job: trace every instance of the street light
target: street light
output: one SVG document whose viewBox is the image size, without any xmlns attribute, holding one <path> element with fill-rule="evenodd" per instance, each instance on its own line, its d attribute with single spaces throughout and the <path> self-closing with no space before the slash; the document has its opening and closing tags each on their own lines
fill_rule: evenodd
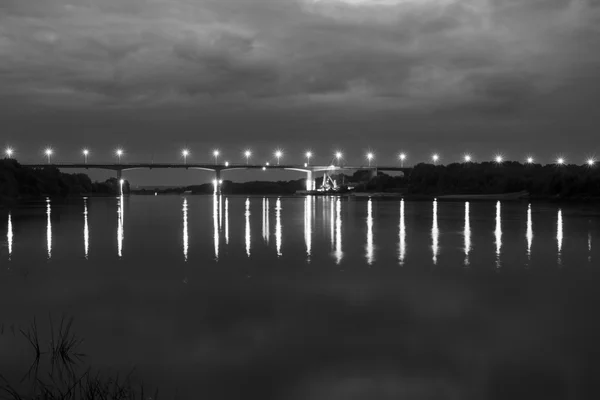
<svg viewBox="0 0 600 400">
<path fill-rule="evenodd" d="M 400 153 L 399 158 L 401 163 L 401 167 L 404 167 L 404 161 L 405 161 L 407 156 L 406 155 L 405 153 Z"/>
<path fill-rule="evenodd" d="M 250 158 L 252 154 L 250 150 L 246 150 L 244 154 L 246 158 L 246 163 L 248 166 L 249 162 L 249 158 Z"/>
<path fill-rule="evenodd" d="M 215 164 L 219 163 L 218 162 L 218 158 L 220 154 L 219 150 L 214 150 L 213 153 L 213 155 L 215 159 Z"/>
<path fill-rule="evenodd" d="M 464 162 L 467 163 L 471 162 L 472 160 L 472 156 L 470 154 L 466 154 L 465 156 L 464 154 Z"/>
<path fill-rule="evenodd" d="M 439 156 L 438 154 L 433 154 L 432 157 L 432 159 L 435 165 L 437 165 L 437 161 L 438 162 L 440 157 Z"/>
<path fill-rule="evenodd" d="M 187 157 L 189 156 L 190 152 L 188 149 L 184 149 L 183 151 L 182 149 L 182 155 L 184 159 L 184 164 L 187 164 Z"/>
<path fill-rule="evenodd" d="M 277 165 L 280 165 L 280 158 L 282 157 L 283 153 L 281 150 L 277 150 L 275 153 L 275 157 L 277 158 Z"/>
<path fill-rule="evenodd" d="M 53 153 L 53 150 L 51 148 L 47 148 L 45 151 L 45 155 L 46 155 L 48 160 L 48 164 L 52 163 L 51 162 L 51 157 Z"/>
<path fill-rule="evenodd" d="M 84 149 L 82 152 L 84 157 L 84 163 L 87 164 L 88 160 L 89 151 L 88 149 Z"/>
<path fill-rule="evenodd" d="M 588 166 L 592 167 L 594 166 L 596 161 L 594 160 L 596 159 L 591 158 L 587 160 L 587 162 Z"/>
<path fill-rule="evenodd" d="M 556 163 L 559 165 L 564 165 L 566 161 L 565 160 L 563 157 L 559 157 L 558 159 L 557 157 Z"/>
<path fill-rule="evenodd" d="M 307 151 L 309 152 L 306 152 L 305 156 L 307 160 L 307 165 L 310 164 L 310 160 L 312 156 L 313 155 L 311 151 Z"/>
<path fill-rule="evenodd" d="M 534 162 L 534 158 L 530 156 L 528 156 L 526 162 L 529 164 L 533 164 Z"/>
<path fill-rule="evenodd" d="M 371 162 L 374 157 L 374 154 L 370 152 L 370 153 L 367 154 L 368 163 L 369 167 L 371 166 Z"/>
<path fill-rule="evenodd" d="M 337 160 L 338 164 L 338 166 L 342 165 L 340 163 L 341 158 L 342 160 L 343 154 L 339 151 L 335 153 L 335 156 Z"/>
<path fill-rule="evenodd" d="M 14 150 L 10 147 L 8 147 L 7 149 L 6 147 L 5 153 L 7 158 L 12 158 L 13 154 L 14 154 Z"/>
<path fill-rule="evenodd" d="M 501 155 L 496 155 L 495 157 L 495 161 L 497 164 L 501 164 L 504 160 L 503 161 L 503 156 Z"/>
<path fill-rule="evenodd" d="M 121 161 L 121 157 L 123 156 L 124 152 L 121 148 L 117 149 L 115 153 L 118 159 L 118 162 L 120 165 Z"/>
</svg>

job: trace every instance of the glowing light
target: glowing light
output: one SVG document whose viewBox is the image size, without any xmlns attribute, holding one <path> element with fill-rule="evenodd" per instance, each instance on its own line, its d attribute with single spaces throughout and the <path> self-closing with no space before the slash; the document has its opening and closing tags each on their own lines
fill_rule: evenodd
<svg viewBox="0 0 600 400">
<path fill-rule="evenodd" d="M 214 193 L 212 194 L 217 194 L 218 190 L 218 181 L 215 179 L 213 179 L 213 181 Z"/>
<path fill-rule="evenodd" d="M 246 253 L 249 258 L 251 254 L 251 242 L 250 221 L 250 200 L 251 199 L 247 198 L 245 204 L 245 237 Z"/>
<path fill-rule="evenodd" d="M 558 159 L 557 157 L 556 163 L 559 165 L 564 165 L 566 161 L 565 160 L 563 157 L 559 157 Z"/>
<path fill-rule="evenodd" d="M 495 231 L 496 249 L 496 266 L 500 268 L 500 259 L 502 243 L 502 238 L 501 215 L 501 203 L 499 200 L 496 205 L 496 227 Z"/>
<path fill-rule="evenodd" d="M 182 151 L 182 155 L 184 159 L 184 163 L 187 164 L 187 158 L 190 154 L 190 151 L 187 149 L 183 149 Z"/>
<path fill-rule="evenodd" d="M 529 156 L 526 161 L 529 164 L 533 164 L 534 162 L 534 158 L 530 156 Z"/>
<path fill-rule="evenodd" d="M 596 161 L 595 159 L 591 158 L 587 160 L 587 162 L 588 166 L 593 167 L 595 165 Z"/>
<path fill-rule="evenodd" d="M 313 155 L 311 151 L 307 151 L 305 155 L 305 157 L 309 160 L 311 159 Z"/>
<path fill-rule="evenodd" d="M 277 158 L 277 163 L 279 166 L 280 160 L 280 159 L 283 155 L 283 152 L 281 150 L 277 150 L 275 153 L 275 157 Z"/>
<path fill-rule="evenodd" d="M 465 201 L 464 231 L 464 247 L 465 259 L 464 263 L 467 267 L 470 263 L 469 256 L 472 248 L 471 241 L 470 213 L 470 203 Z"/>
<path fill-rule="evenodd" d="M 220 180 L 218 181 L 220 186 L 221 185 L 223 184 L 223 180 Z"/>
<path fill-rule="evenodd" d="M 47 206 L 46 204 L 47 224 L 47 258 L 50 260 L 52 256 L 52 232 L 51 211 L 51 202 L 49 198 L 47 198 L 46 200 Z"/>
<path fill-rule="evenodd" d="M 528 258 L 530 261 L 531 257 L 531 252 L 533 237 L 533 235 L 532 213 L 531 204 L 528 205 L 527 218 L 527 229 L 526 233 L 527 245 L 527 252 Z"/>
<path fill-rule="evenodd" d="M 494 157 L 496 163 L 501 164 L 504 160 L 503 156 L 501 155 L 496 155 L 495 158 Z"/>
<path fill-rule="evenodd" d="M 119 183 L 120 185 L 120 194 L 122 197 L 123 193 L 123 186 L 125 182 L 124 179 L 120 179 Z"/>
<path fill-rule="evenodd" d="M 369 164 L 370 167 L 371 165 L 371 161 L 373 160 L 374 156 L 374 154 L 373 153 L 369 153 L 368 152 L 367 157 Z"/>
<path fill-rule="evenodd" d="M 82 151 L 82 152 L 84 156 L 90 155 L 89 154 L 89 150 L 85 149 Z"/>
<path fill-rule="evenodd" d="M 282 256 L 281 248 L 282 244 L 282 234 L 281 213 L 282 207 L 280 198 L 277 198 L 276 207 L 275 206 L 276 214 L 276 221 L 275 234 L 277 254 L 278 256 Z"/>
<path fill-rule="evenodd" d="M 13 233 L 12 216 L 10 211 L 8 214 L 7 239 L 7 241 L 9 260 L 11 256 L 13 248 L 13 237 L 14 237 Z"/>
<path fill-rule="evenodd" d="M 244 154 L 246 158 L 246 164 L 248 165 L 250 157 L 251 157 L 252 153 L 250 150 L 246 150 L 244 153 Z"/>
<path fill-rule="evenodd" d="M 472 161 L 472 156 L 470 154 L 466 154 L 465 156 L 464 154 L 464 161 L 467 162 L 467 163 Z"/>
<path fill-rule="evenodd" d="M 226 168 L 227 167 L 229 166 L 229 162 L 227 160 L 225 163 Z"/>
<path fill-rule="evenodd" d="M 337 158 L 338 160 L 342 158 L 342 153 L 338 151 L 338 152 L 335 153 L 336 160 Z"/>
<path fill-rule="evenodd" d="M 89 249 L 89 232 L 88 217 L 88 213 L 87 198 L 84 198 L 84 250 L 85 258 L 88 259 Z"/>
<path fill-rule="evenodd" d="M 305 200 L 304 209 L 304 235 L 307 257 L 308 261 L 310 262 L 311 253 L 312 247 L 312 206 L 313 196 L 306 196 Z M 263 201 L 263 233 L 264 231 L 264 223 L 265 225 L 264 216 L 264 198 Z"/>
<path fill-rule="evenodd" d="M 399 159 L 401 163 L 401 167 L 404 167 L 404 163 L 407 157 L 408 156 L 404 153 L 400 153 L 399 158 Z"/>
<path fill-rule="evenodd" d="M 438 154 L 433 154 L 432 157 L 433 162 L 436 163 L 439 161 L 440 157 Z"/>
<path fill-rule="evenodd" d="M 218 158 L 220 154 L 220 151 L 219 150 L 215 150 L 214 149 L 213 154 L 215 160 L 215 164 L 219 163 L 218 162 Z"/>
<path fill-rule="evenodd" d="M 262 169 L 264 172 L 266 169 L 266 167 L 263 166 Z"/>
<path fill-rule="evenodd" d="M 367 216 L 366 220 L 367 224 L 367 236 L 366 251 L 366 255 L 367 263 L 370 265 L 374 262 L 374 255 L 373 232 L 373 219 L 372 204 L 372 200 L 370 197 L 368 201 Z"/>
<path fill-rule="evenodd" d="M 44 152 L 47 157 L 48 164 L 52 163 L 51 162 L 51 157 L 53 154 L 53 149 L 49 148 L 48 148 Z"/>
<path fill-rule="evenodd" d="M 558 264 L 562 264 L 561 253 L 562 253 L 563 239 L 563 222 L 562 209 L 558 209 L 557 224 L 557 233 L 556 237 L 557 241 L 558 261 Z"/>
<path fill-rule="evenodd" d="M 9 158 L 13 157 L 14 151 L 11 147 L 7 147 L 5 151 L 5 155 Z"/>
<path fill-rule="evenodd" d="M 406 254 L 406 237 L 405 214 L 405 203 L 403 198 L 400 202 L 400 210 L 399 233 L 399 261 L 400 265 L 404 265 L 405 258 Z"/>
<path fill-rule="evenodd" d="M 433 217 L 431 234 L 432 238 L 432 257 L 434 265 L 437 265 L 438 256 L 439 252 L 439 238 L 438 215 L 438 207 L 437 198 L 433 202 Z"/>
<path fill-rule="evenodd" d="M 343 257 L 342 244 L 342 229 L 341 206 L 341 200 L 338 196 L 336 204 L 336 246 L 335 251 L 336 263 L 339 265 Z"/>
<path fill-rule="evenodd" d="M 188 260 L 189 237 L 188 234 L 188 201 L 186 197 L 184 197 L 183 202 L 182 208 L 183 220 L 183 225 L 182 240 L 184 260 L 187 262 Z"/>
</svg>

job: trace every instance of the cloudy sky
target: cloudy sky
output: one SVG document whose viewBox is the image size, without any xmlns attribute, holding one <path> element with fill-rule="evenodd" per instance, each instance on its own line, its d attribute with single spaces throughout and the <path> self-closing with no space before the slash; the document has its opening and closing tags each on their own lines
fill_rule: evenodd
<svg viewBox="0 0 600 400">
<path fill-rule="evenodd" d="M 349 162 L 361 159 L 367 149 L 375 150 L 380 164 L 393 162 L 401 148 L 415 161 L 425 158 L 435 149 L 449 162 L 467 150 L 480 159 L 489 159 L 496 151 L 518 160 L 530 151 L 550 162 L 559 152 L 577 162 L 598 149 L 600 87 L 600 0 L 0 0 L 0 140 L 16 148 L 22 161 L 37 161 L 45 145 L 52 145 L 63 162 L 78 159 L 81 148 L 89 146 L 96 160 L 109 160 L 111 151 L 121 144 L 127 151 L 129 160 L 177 160 L 181 147 L 188 146 L 196 160 L 207 160 L 216 146 L 233 162 L 247 146 L 254 150 L 256 161 L 266 161 L 277 146 L 284 149 L 289 161 L 299 161 L 304 150 L 310 148 L 326 163 L 335 149 L 343 149 Z"/>
</svg>

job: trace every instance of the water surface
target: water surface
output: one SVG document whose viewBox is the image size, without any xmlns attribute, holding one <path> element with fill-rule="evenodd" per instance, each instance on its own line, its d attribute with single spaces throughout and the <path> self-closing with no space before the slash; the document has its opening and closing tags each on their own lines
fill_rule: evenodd
<svg viewBox="0 0 600 400">
<path fill-rule="evenodd" d="M 43 328 L 49 315 L 74 315 L 77 333 L 86 339 L 83 348 L 91 365 L 118 371 L 136 370 L 136 375 L 161 387 L 162 393 L 179 393 L 180 398 L 319 398 L 588 398 L 599 370 L 594 356 L 599 349 L 596 317 L 599 304 L 597 261 L 600 256 L 600 214 L 596 208 L 523 203 L 349 200 L 337 197 L 135 196 L 73 200 L 63 204 L 49 199 L 39 206 L 15 209 L 0 216 L 0 315 L 4 330 L 0 338 L 0 373 L 27 367 L 27 346 L 17 346 L 9 328 L 28 326 L 35 315 Z"/>
</svg>

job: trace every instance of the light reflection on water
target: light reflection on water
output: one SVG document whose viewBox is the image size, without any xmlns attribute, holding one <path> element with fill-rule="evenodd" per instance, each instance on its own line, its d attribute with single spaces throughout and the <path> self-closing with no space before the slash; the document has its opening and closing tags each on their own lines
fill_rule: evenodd
<svg viewBox="0 0 600 400">
<path fill-rule="evenodd" d="M 119 258 L 122 258 L 123 252 L 124 228 L 124 197 L 125 196 L 121 195 L 118 200 L 118 212 L 117 210 L 118 217 L 117 238 L 117 242 L 118 254 Z"/>
<path fill-rule="evenodd" d="M 341 205 L 341 200 L 338 196 L 336 203 L 336 220 L 335 224 L 336 228 L 336 240 L 335 253 L 336 263 L 339 264 L 342 260 L 343 256 L 342 245 L 342 228 Z"/>
<path fill-rule="evenodd" d="M 558 264 L 562 264 L 562 258 L 563 236 L 563 220 L 562 209 L 558 209 L 557 222 L 557 231 L 556 238 L 557 242 L 558 260 Z"/>
<path fill-rule="evenodd" d="M 527 229 L 526 233 L 527 243 L 527 252 L 528 260 L 531 260 L 531 254 L 533 238 L 533 230 L 532 213 L 531 204 L 528 204 L 527 217 Z"/>
<path fill-rule="evenodd" d="M 271 248 L 278 257 L 283 257 L 283 241 L 289 239 L 290 246 L 285 255 L 305 262 L 322 260 L 324 247 L 331 247 L 327 253 L 329 261 L 337 265 L 357 262 L 357 249 L 363 249 L 361 262 L 371 265 L 393 257 L 398 265 L 412 265 L 426 261 L 435 265 L 453 260 L 460 254 L 460 265 L 470 266 L 481 260 L 486 250 L 494 255 L 493 266 L 513 266 L 506 261 L 518 258 L 523 265 L 531 265 L 533 255 L 541 264 L 553 242 L 556 247 L 555 261 L 562 266 L 564 259 L 566 234 L 564 228 L 566 221 L 562 208 L 539 208 L 539 219 L 532 204 L 496 202 L 492 213 L 489 203 L 444 203 L 441 209 L 440 201 L 420 202 L 363 200 L 348 200 L 341 197 L 308 197 L 299 199 L 262 197 L 255 200 L 251 197 L 238 198 L 214 195 L 212 199 L 212 231 L 209 238 L 199 226 L 205 213 L 199 205 L 199 214 L 190 219 L 191 202 L 199 202 L 197 197 L 185 197 L 178 200 L 179 246 L 183 261 L 190 260 L 190 249 L 212 242 L 215 261 L 224 258 L 223 244 L 229 244 L 229 230 L 241 233 L 241 245 L 246 257 L 261 258 L 263 249 Z M 79 207 L 79 240 L 83 240 L 85 259 L 94 259 L 101 252 L 106 253 L 101 244 L 105 237 L 101 234 L 104 223 L 90 206 L 90 202 L 99 203 L 97 198 L 82 199 L 83 213 Z M 56 226 L 64 207 L 56 211 L 51 200 L 47 199 L 44 205 L 46 247 L 45 252 L 47 259 L 57 258 L 54 247 L 69 249 L 61 243 L 68 234 L 62 231 L 63 223 Z M 116 232 L 117 256 L 124 258 L 125 195 L 116 198 L 117 223 Z M 592 262 L 594 225 L 586 218 L 579 249 L 588 251 L 579 255 L 586 262 Z M 5 248 L 10 259 L 15 253 L 15 223 L 15 215 L 13 211 L 7 215 Z M 262 217 L 262 236 L 266 247 L 252 247 L 252 228 Z M 430 207 L 432 221 L 429 230 L 423 225 L 423 219 L 409 219 L 407 215 L 423 215 L 426 207 Z M 128 236 L 131 243 L 147 236 L 132 224 Z M 356 224 L 358 214 L 365 214 L 366 234 L 361 237 L 359 228 Z M 422 260 L 423 252 L 427 247 L 426 242 L 418 238 L 425 232 L 430 236 L 429 259 Z M 550 236 L 544 221 L 550 219 L 549 213 L 557 217 Z M 252 215 L 252 202 L 262 205 L 261 217 Z M 242 211 L 229 215 L 231 201 L 242 206 Z M 489 224 L 479 224 L 480 220 L 493 219 L 495 224 L 491 229 Z M 526 224 L 506 224 L 516 218 L 522 218 Z M 302 242 L 302 254 L 299 258 L 299 250 L 296 237 Z M 381 214 L 384 218 L 377 218 L 379 208 L 387 210 Z M 132 207 L 132 218 L 141 218 Z M 92 224 L 96 232 L 92 240 L 90 233 Z M 269 221 L 272 214 L 276 222 L 270 226 Z M 460 245 L 454 240 L 456 234 L 460 235 Z M 160 212 L 152 214 L 151 218 L 160 218 Z M 447 230 L 445 235 L 441 235 L 440 226 Z M 93 258 L 90 249 L 93 245 L 96 250 Z M 283 224 L 289 225 L 284 236 Z M 132 245 L 130 257 L 136 256 Z M 446 246 L 441 259 L 440 248 Z M 534 231 L 537 244 L 533 249 Z M 272 235 L 274 240 L 270 248 L 269 239 Z M 234 246 L 240 246 L 236 235 Z M 189 239 L 195 231 L 193 244 Z M 461 222 L 456 226 L 456 216 Z M 270 201 L 276 202 L 270 209 Z M 540 221 L 536 227 L 534 219 Z"/>
<path fill-rule="evenodd" d="M 499 200 L 496 204 L 496 225 L 495 232 L 496 254 L 496 267 L 501 267 L 501 259 L 502 237 L 502 226 L 501 207 L 501 203 Z"/>
<path fill-rule="evenodd" d="M 89 253 L 89 235 L 88 214 L 88 202 L 87 198 L 84 198 L 84 250 L 85 258 L 88 259 Z"/>
<path fill-rule="evenodd" d="M 249 258 L 251 254 L 251 239 L 250 214 L 251 216 L 250 209 L 250 200 L 251 199 L 247 198 L 245 204 L 245 241 L 246 253 Z"/>
<path fill-rule="evenodd" d="M 307 257 L 309 261 L 310 259 L 312 247 L 312 216 L 313 210 L 312 206 L 313 198 L 312 196 L 306 196 L 304 203 L 304 235 Z M 264 212 L 263 214 L 263 230 L 264 228 Z M 263 208 L 265 199 L 263 197 Z"/>
<path fill-rule="evenodd" d="M 373 232 L 373 203 L 371 198 L 369 198 L 367 206 L 367 220 L 366 218 L 367 226 L 366 251 L 366 255 L 367 263 L 370 265 L 374 262 L 374 255 Z"/>
<path fill-rule="evenodd" d="M 432 259 L 435 266 L 438 260 L 439 246 L 439 238 L 438 215 L 438 204 L 437 199 L 433 201 L 433 217 L 431 233 L 432 241 Z"/>
<path fill-rule="evenodd" d="M 9 260 L 12 255 L 13 245 L 13 231 L 12 218 L 12 214 L 10 211 L 8 214 L 7 239 L 7 244 L 8 250 Z"/>
<path fill-rule="evenodd" d="M 406 236 L 405 213 L 405 202 L 403 198 L 400 202 L 400 211 L 399 234 L 399 261 L 400 265 L 404 265 L 406 253 Z"/>
<path fill-rule="evenodd" d="M 213 234 L 214 252 L 214 256 L 217 261 L 219 257 L 220 236 L 219 229 L 219 218 L 218 211 L 219 207 L 218 202 L 218 195 L 213 193 Z"/>
<path fill-rule="evenodd" d="M 281 251 L 282 243 L 282 232 L 281 213 L 282 211 L 281 198 L 277 197 L 276 206 L 275 208 L 276 212 L 276 225 L 275 230 L 276 248 L 278 256 L 282 256 L 282 249 Z"/>
<path fill-rule="evenodd" d="M 47 248 L 47 258 L 51 260 L 52 254 L 52 231 L 51 210 L 51 202 L 49 198 L 47 198 L 46 201 L 47 229 L 46 228 Z"/>
<path fill-rule="evenodd" d="M 470 265 L 469 255 L 471 251 L 471 238 L 470 215 L 470 203 L 465 201 L 464 224 L 464 250 L 465 258 L 464 263 L 466 266 Z"/>
</svg>

